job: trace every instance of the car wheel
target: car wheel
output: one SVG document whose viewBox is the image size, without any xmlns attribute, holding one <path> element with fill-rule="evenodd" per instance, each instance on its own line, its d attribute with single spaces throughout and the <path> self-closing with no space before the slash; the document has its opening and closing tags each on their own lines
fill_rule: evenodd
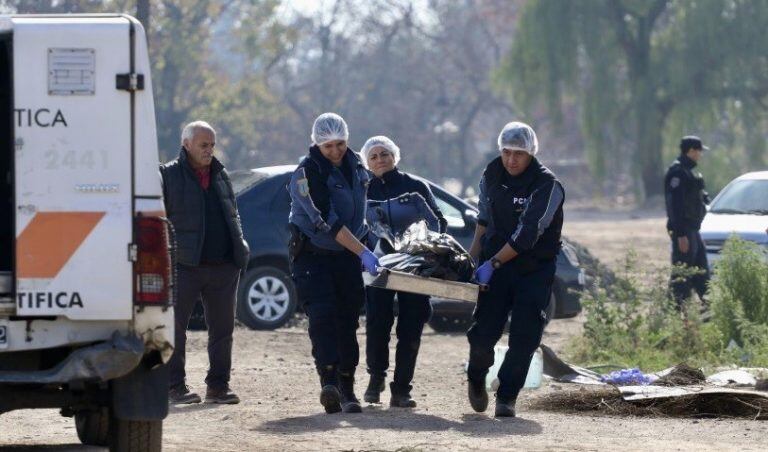
<svg viewBox="0 0 768 452">
<path fill-rule="evenodd" d="M 162 420 L 140 421 L 118 419 L 112 416 L 110 420 L 110 439 L 109 451 L 132 452 L 160 452 L 162 448 Z"/>
<path fill-rule="evenodd" d="M 555 295 L 556 288 L 553 285 L 552 291 L 550 295 L 550 300 L 546 310 L 547 323 L 554 319 L 555 319 L 556 311 L 557 299 Z"/>
<path fill-rule="evenodd" d="M 428 323 L 433 330 L 440 333 L 447 332 L 466 332 L 472 322 L 471 313 L 466 315 L 447 315 L 433 314 Z"/>
<path fill-rule="evenodd" d="M 286 324 L 294 315 L 297 305 L 297 296 L 293 282 L 286 272 L 278 268 L 270 266 L 261 266 L 249 270 L 241 283 L 238 291 L 237 316 L 239 320 L 251 329 L 264 330 L 276 329 Z"/>
<path fill-rule="evenodd" d="M 108 408 L 101 407 L 93 411 L 79 411 L 75 413 L 75 422 L 77 435 L 82 444 L 96 446 L 109 446 L 109 412 Z"/>
</svg>

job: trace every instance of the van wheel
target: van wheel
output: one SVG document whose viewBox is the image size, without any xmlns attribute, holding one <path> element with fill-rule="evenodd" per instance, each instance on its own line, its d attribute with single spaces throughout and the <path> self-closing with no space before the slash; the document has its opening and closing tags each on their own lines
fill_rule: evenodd
<svg viewBox="0 0 768 452">
<path fill-rule="evenodd" d="M 162 447 L 162 420 L 142 421 L 124 420 L 111 417 L 110 422 L 111 431 L 109 449 L 112 452 L 137 452 L 141 451 L 154 452 L 160 452 Z"/>
<path fill-rule="evenodd" d="M 237 316 L 239 320 L 251 329 L 264 330 L 276 329 L 286 324 L 294 315 L 297 305 L 297 296 L 293 282 L 288 274 L 281 269 L 270 266 L 263 266 L 250 269 L 246 274 L 238 289 Z"/>
<path fill-rule="evenodd" d="M 75 414 L 75 424 L 78 437 L 82 444 L 96 446 L 107 446 L 109 438 L 109 413 L 107 408 L 100 408 L 95 411 L 80 411 Z"/>
</svg>

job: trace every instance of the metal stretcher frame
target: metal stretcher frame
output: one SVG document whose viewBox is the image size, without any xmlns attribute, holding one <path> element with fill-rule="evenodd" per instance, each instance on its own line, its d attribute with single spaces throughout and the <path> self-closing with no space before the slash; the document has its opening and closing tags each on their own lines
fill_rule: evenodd
<svg viewBox="0 0 768 452">
<path fill-rule="evenodd" d="M 388 269 L 385 268 L 380 270 L 379 275 L 375 277 L 371 276 L 366 272 L 364 275 L 365 284 L 368 286 L 433 296 L 443 298 L 471 302 L 477 302 L 480 286 L 476 284 L 442 280 L 443 279 L 425 277 Z"/>
</svg>

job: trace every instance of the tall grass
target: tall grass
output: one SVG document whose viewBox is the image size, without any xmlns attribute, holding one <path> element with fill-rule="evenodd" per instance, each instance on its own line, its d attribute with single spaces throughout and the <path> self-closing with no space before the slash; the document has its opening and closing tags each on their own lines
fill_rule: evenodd
<svg viewBox="0 0 768 452">
<path fill-rule="evenodd" d="M 633 251 L 628 253 L 612 285 L 602 289 L 597 283 L 595 290 L 582 294 L 582 301 L 586 315 L 583 334 L 572 342 L 567 351 L 568 358 L 577 363 L 589 366 L 612 365 L 619 367 L 639 367 L 647 371 L 658 370 L 683 362 L 697 366 L 731 364 L 761 366 L 768 366 L 768 264 L 763 248 L 735 237 L 727 241 L 711 282 L 708 298 L 711 302 L 712 320 L 705 323 L 699 314 L 701 305 L 691 301 L 679 313 L 668 289 L 670 270 L 678 277 L 693 275 L 697 270 L 681 267 L 660 269 L 641 265 Z"/>
</svg>

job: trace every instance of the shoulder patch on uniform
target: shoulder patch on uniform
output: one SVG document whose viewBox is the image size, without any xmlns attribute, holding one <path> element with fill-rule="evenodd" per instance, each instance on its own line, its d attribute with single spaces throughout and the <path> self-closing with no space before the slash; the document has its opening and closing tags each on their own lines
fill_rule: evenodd
<svg viewBox="0 0 768 452">
<path fill-rule="evenodd" d="M 297 184 L 298 191 L 301 196 L 305 196 L 305 197 L 309 195 L 309 185 L 308 180 L 307 178 L 304 178 L 297 180 L 296 184 Z"/>
<path fill-rule="evenodd" d="M 680 184 L 680 178 L 678 177 L 672 177 L 670 180 L 670 184 L 671 188 L 675 188 L 679 186 Z"/>
</svg>

